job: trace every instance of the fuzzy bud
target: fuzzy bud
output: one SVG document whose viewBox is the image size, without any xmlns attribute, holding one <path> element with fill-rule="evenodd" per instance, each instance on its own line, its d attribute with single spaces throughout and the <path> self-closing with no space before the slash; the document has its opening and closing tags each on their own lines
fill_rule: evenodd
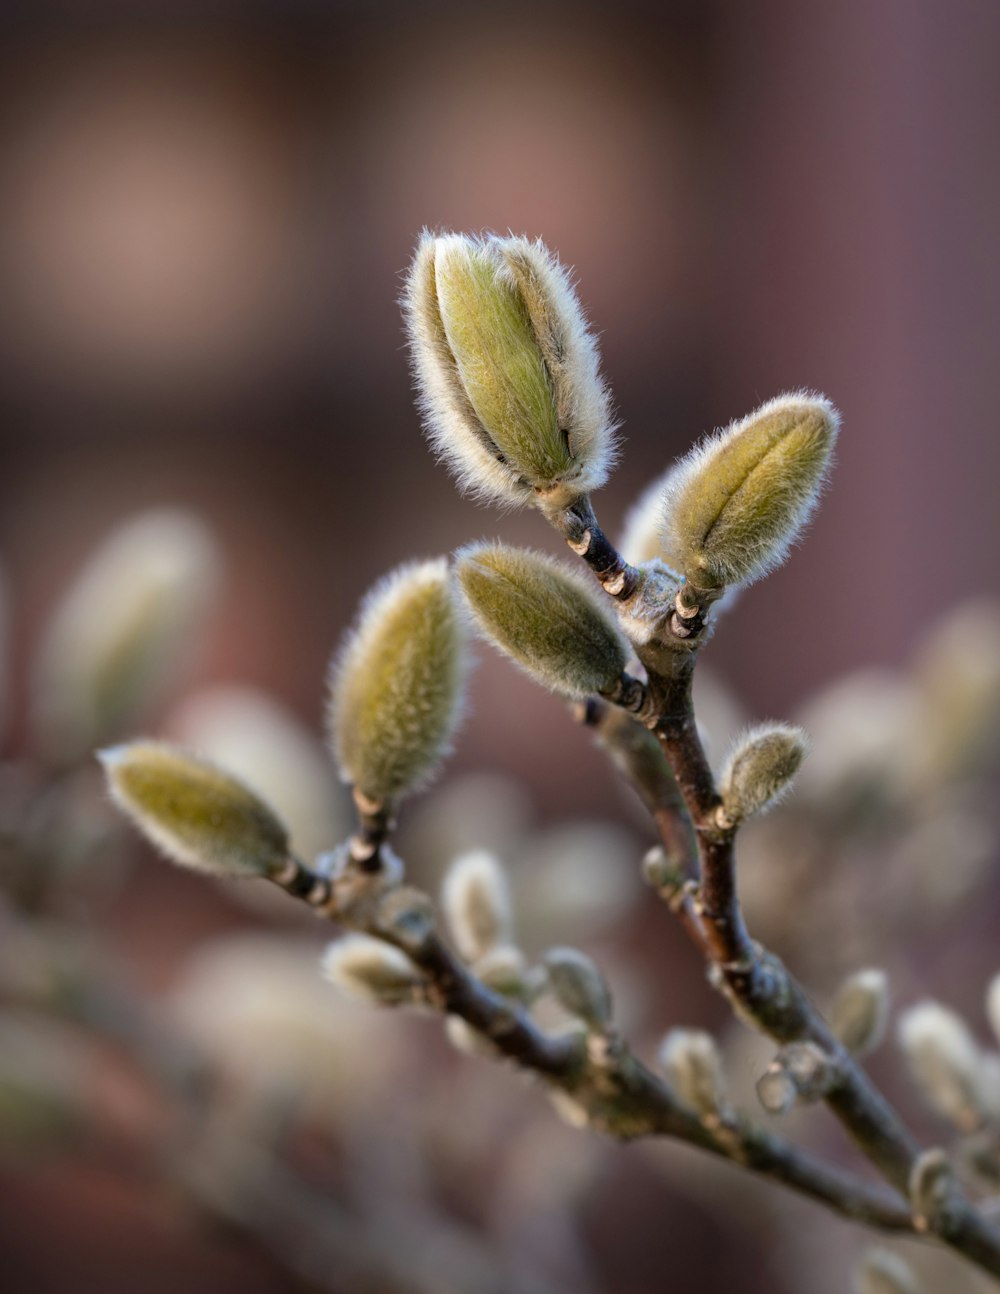
<svg viewBox="0 0 1000 1294">
<path fill-rule="evenodd" d="M 442 895 L 443 909 L 460 955 L 468 962 L 474 962 L 483 957 L 499 944 L 509 943 L 514 933 L 510 894 L 505 873 L 499 861 L 486 851 L 474 851 L 459 858 L 451 865 L 445 878 Z"/>
<path fill-rule="evenodd" d="M 773 806 L 786 794 L 809 746 L 802 728 L 780 723 L 767 723 L 749 730 L 735 742 L 720 778 L 721 807 L 719 825 L 729 828 L 737 825 L 744 820 Z"/>
<path fill-rule="evenodd" d="M 947 1204 L 955 1189 L 954 1171 L 944 1151 L 936 1147 L 920 1154 L 910 1172 L 908 1187 L 917 1230 L 928 1230 L 933 1221 Z"/>
<path fill-rule="evenodd" d="M 420 786 L 431 777 L 447 751 L 459 718 L 466 661 L 464 628 L 446 563 L 440 560 L 402 566 L 378 583 L 365 599 L 358 620 L 332 667 L 329 727 L 343 777 L 372 802 L 382 804 Z"/>
<path fill-rule="evenodd" d="M 986 1008 L 988 1019 L 996 1037 L 1000 1041 L 1000 973 L 991 980 L 987 990 L 986 1001 Z"/>
<path fill-rule="evenodd" d="M 966 1132 L 975 1130 L 982 1121 L 981 1054 L 964 1020 L 955 1013 L 932 1001 L 927 1001 L 910 1008 L 899 1020 L 899 1040 L 913 1076 L 929 1105 L 958 1129 Z"/>
<path fill-rule="evenodd" d="M 696 590 L 716 591 L 727 585 L 752 583 L 780 565 L 814 509 L 829 468 L 838 429 L 839 417 L 828 401 L 801 393 L 778 397 L 695 447 L 672 471 L 663 486 L 663 556 Z"/>
<path fill-rule="evenodd" d="M 864 1256 L 855 1274 L 854 1283 L 855 1294 L 920 1294 L 921 1287 L 909 1265 L 898 1255 L 886 1249 L 875 1248 L 868 1251 Z"/>
<path fill-rule="evenodd" d="M 850 976 L 842 984 L 834 1000 L 831 1011 L 831 1025 L 834 1033 L 847 1050 L 857 1056 L 863 1056 L 877 1048 L 884 1036 L 890 1009 L 890 999 L 887 975 L 880 969 L 865 969 Z"/>
<path fill-rule="evenodd" d="M 626 667 L 626 649 L 622 637 L 591 586 L 575 572 L 541 553 L 498 544 L 479 544 L 463 549 L 457 557 L 458 577 L 481 633 L 543 686 L 569 697 L 612 692 Z"/>
<path fill-rule="evenodd" d="M 432 447 L 453 472 L 462 488 L 480 497 L 515 505 L 542 499 L 557 506 L 604 483 L 615 448 L 609 394 L 600 376 L 597 349 L 565 270 L 543 244 L 518 237 L 447 235 L 439 237 L 424 232 L 407 280 L 403 301 L 420 401 Z"/>
<path fill-rule="evenodd" d="M 657 1059 L 671 1086 L 681 1101 L 699 1114 L 702 1119 L 717 1120 L 726 1105 L 726 1090 L 719 1050 L 712 1034 L 699 1030 L 677 1028 L 669 1031 L 660 1046 Z"/>
<path fill-rule="evenodd" d="M 238 780 L 209 762 L 164 743 L 139 741 L 99 752 L 113 801 L 170 860 L 195 870 L 231 877 L 269 876 L 279 871 L 288 858 L 289 844 L 286 828 L 265 802 Z"/>
<path fill-rule="evenodd" d="M 774 1060 L 757 1083 L 757 1093 L 763 1107 L 770 1113 L 776 1115 L 787 1114 L 797 1103 L 808 1104 L 820 1100 L 830 1091 L 838 1076 L 837 1064 L 821 1047 L 810 1041 L 789 1043 L 780 1050 Z"/>
<path fill-rule="evenodd" d="M 503 996 L 522 1000 L 531 995 L 532 987 L 532 975 L 529 971 L 524 954 L 518 947 L 503 943 L 492 948 L 473 963 L 473 971 L 486 987 Z"/>
<path fill-rule="evenodd" d="M 600 971 L 591 959 L 577 950 L 566 947 L 557 947 L 547 950 L 544 960 L 553 994 L 564 1009 L 581 1020 L 592 1030 L 603 1031 L 610 1023 L 612 1012 L 612 1001 L 610 991 Z"/>
<path fill-rule="evenodd" d="M 411 1003 L 416 999 L 423 982 L 418 969 L 403 952 L 379 939 L 361 934 L 348 934 L 329 945 L 320 961 L 323 975 L 348 995 L 383 1005 L 397 1005 Z"/>
</svg>

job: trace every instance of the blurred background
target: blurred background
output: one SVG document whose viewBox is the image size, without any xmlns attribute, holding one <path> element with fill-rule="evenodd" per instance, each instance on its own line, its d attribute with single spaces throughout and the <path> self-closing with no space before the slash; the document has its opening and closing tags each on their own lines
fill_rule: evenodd
<svg viewBox="0 0 1000 1294">
<path fill-rule="evenodd" d="M 874 957 L 889 968 L 901 1004 L 936 994 L 990 1046 L 982 994 L 997 965 L 995 722 L 1000 679 L 995 342 L 1000 324 L 999 7 L 991 0 L 866 0 L 465 5 L 438 0 L 260 4 L 42 3 L 6 7 L 0 56 L 0 484 L 3 931 L 0 935 L 0 1251 L 7 1289 L 392 1291 L 723 1291 L 842 1291 L 866 1237 L 811 1207 L 668 1147 L 612 1147 L 563 1126 L 544 1098 L 508 1072 L 451 1051 L 434 1024 L 343 1004 L 314 971 L 323 933 L 278 902 L 261 904 L 171 872 L 111 818 L 88 754 L 94 742 L 155 731 L 218 751 L 290 796 L 308 841 L 330 846 L 349 828 L 341 794 L 319 751 L 327 660 L 367 586 L 389 566 L 490 534 L 559 551 L 535 516 L 500 516 L 462 500 L 427 452 L 414 411 L 396 297 L 421 227 L 539 234 L 575 270 L 624 427 L 622 464 L 594 504 L 612 534 L 644 485 L 697 437 L 788 388 L 823 390 L 845 421 L 834 482 L 806 542 L 787 567 L 740 600 L 706 653 L 705 726 L 716 757 L 746 719 L 805 717 L 818 766 L 794 801 L 748 837 L 744 879 L 751 916 L 824 1001 L 843 973 Z M 565 709 L 483 651 L 457 753 L 440 785 L 405 814 L 401 840 L 418 881 L 432 887 L 453 853 L 482 842 L 509 862 L 529 944 L 579 943 L 603 961 L 639 1045 L 677 1024 L 727 1027 L 694 956 L 636 874 L 652 833 Z M 104 626 L 135 643 L 159 615 L 155 646 L 124 683 L 120 667 L 95 684 Z M 946 1141 L 888 1046 L 873 1065 L 927 1137 Z M 853 1163 L 826 1114 L 814 1111 L 790 1131 Z M 726 1053 L 748 1092 L 770 1055 L 731 1036 Z M 926 1288 L 979 1289 L 953 1265 L 925 1272 Z M 139 583 L 142 609 L 120 602 Z"/>
</svg>

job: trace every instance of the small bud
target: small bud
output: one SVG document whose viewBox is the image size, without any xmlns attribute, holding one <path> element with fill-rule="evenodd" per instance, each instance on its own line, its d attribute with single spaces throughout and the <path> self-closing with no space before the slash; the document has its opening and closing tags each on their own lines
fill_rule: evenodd
<svg viewBox="0 0 1000 1294">
<path fill-rule="evenodd" d="M 974 1131 L 982 1122 L 981 1067 L 980 1052 L 965 1022 L 955 1013 L 932 1001 L 927 1001 L 914 1006 L 904 1013 L 899 1022 L 899 1040 L 913 1076 L 930 1106 L 962 1131 Z"/>
<path fill-rule="evenodd" d="M 767 723 L 749 730 L 735 742 L 720 779 L 721 806 L 720 825 L 729 828 L 775 805 L 787 792 L 809 746 L 803 730 L 788 724 Z"/>
<path fill-rule="evenodd" d="M 834 1000 L 831 1012 L 831 1024 L 834 1033 L 847 1050 L 856 1056 L 863 1056 L 877 1048 L 884 1036 L 890 1009 L 890 999 L 887 975 L 880 969 L 866 969 L 853 974 L 843 982 Z"/>
<path fill-rule="evenodd" d="M 921 1287 L 909 1265 L 898 1255 L 888 1250 L 875 1248 L 865 1254 L 855 1274 L 854 1285 L 855 1294 L 920 1294 Z"/>
<path fill-rule="evenodd" d="M 510 895 L 506 876 L 499 860 L 485 851 L 474 851 L 459 858 L 450 867 L 445 878 L 442 896 L 444 912 L 460 955 L 470 963 L 483 957 L 499 944 L 509 942 L 514 935 Z"/>
<path fill-rule="evenodd" d="M 488 1038 L 473 1028 L 461 1017 L 454 1015 L 447 1015 L 445 1019 L 445 1035 L 454 1048 L 464 1055 L 474 1057 L 494 1057 L 497 1049 Z"/>
<path fill-rule="evenodd" d="M 827 400 L 796 393 L 777 398 L 698 445 L 673 469 L 662 490 L 664 526 L 662 556 L 698 590 L 715 591 L 729 584 L 750 584 L 781 564 L 815 507 L 830 464 L 838 429 L 839 417 Z"/>
<path fill-rule="evenodd" d="M 289 844 L 286 828 L 265 802 L 238 780 L 208 762 L 164 743 L 140 741 L 98 752 L 105 770 L 112 799 L 169 859 L 193 869 L 226 876 L 267 876 L 279 871 L 288 858 Z"/>
<path fill-rule="evenodd" d="M 542 244 L 518 237 L 434 236 L 425 232 L 418 246 L 403 301 L 420 401 L 432 446 L 457 477 L 460 487 L 479 496 L 514 505 L 533 501 L 541 494 L 551 503 L 563 503 L 604 483 L 615 448 L 609 396 L 600 374 L 597 350 L 566 272 Z"/>
<path fill-rule="evenodd" d="M 321 969 L 324 976 L 349 995 L 384 1005 L 410 1004 L 418 998 L 423 981 L 417 968 L 403 952 L 379 939 L 361 934 L 349 934 L 329 945 L 321 960 Z"/>
<path fill-rule="evenodd" d="M 547 950 L 544 960 L 553 994 L 564 1009 L 581 1020 L 592 1030 L 603 1031 L 610 1023 L 612 1012 L 612 1001 L 610 991 L 600 971 L 591 959 L 577 950 L 565 946 Z"/>
<path fill-rule="evenodd" d="M 532 985 L 525 957 L 519 948 L 508 944 L 494 946 L 473 964 L 473 971 L 486 987 L 503 996 L 522 1000 L 531 994 Z"/>
<path fill-rule="evenodd" d="M 763 1107 L 770 1113 L 776 1115 L 787 1114 L 797 1103 L 810 1104 L 820 1100 L 830 1092 L 838 1077 L 838 1069 L 835 1060 L 819 1046 L 811 1041 L 789 1043 L 780 1049 L 774 1060 L 757 1083 L 757 1093 Z"/>
<path fill-rule="evenodd" d="M 116 735 L 156 698 L 184 656 L 197 622 L 207 607 L 217 583 L 219 558 L 213 537 L 197 519 L 183 512 L 163 509 L 146 512 L 116 529 L 89 559 L 54 616 L 43 641 L 33 682 L 33 723 L 42 746 L 52 756 L 70 761 Z"/>
<path fill-rule="evenodd" d="M 1000 973 L 991 980 L 987 991 L 986 1004 L 987 1017 L 996 1036 L 1000 1041 Z"/>
<path fill-rule="evenodd" d="M 954 1172 L 945 1151 L 935 1148 L 924 1152 L 917 1158 L 910 1173 L 908 1186 L 910 1198 L 914 1213 L 914 1220 L 918 1230 L 928 1230 L 941 1209 L 946 1205 L 955 1188 Z"/>
<path fill-rule="evenodd" d="M 333 664 L 331 674 L 330 733 L 343 776 L 368 799 L 381 805 L 427 782 L 446 753 L 459 718 L 466 661 L 464 628 L 445 561 L 440 560 L 402 566 L 376 585 L 365 599 L 356 625 Z"/>
<path fill-rule="evenodd" d="M 532 551 L 501 545 L 479 544 L 462 549 L 457 558 L 458 578 L 481 632 L 539 683 L 561 694 L 576 697 L 613 691 L 626 666 L 626 649 L 623 639 L 592 588 L 584 579 L 551 558 Z"/>
<path fill-rule="evenodd" d="M 717 1120 L 727 1104 L 725 1080 L 723 1075 L 721 1057 L 715 1040 L 709 1033 L 699 1030 L 676 1028 L 668 1032 L 660 1046 L 657 1059 L 671 1086 L 681 1100 L 704 1119 Z"/>
</svg>

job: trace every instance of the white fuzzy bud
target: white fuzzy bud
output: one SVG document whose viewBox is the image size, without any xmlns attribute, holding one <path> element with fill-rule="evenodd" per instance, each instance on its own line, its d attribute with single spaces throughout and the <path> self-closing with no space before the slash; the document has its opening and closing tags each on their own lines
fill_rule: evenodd
<svg viewBox="0 0 1000 1294">
<path fill-rule="evenodd" d="M 963 1131 L 973 1131 L 982 1122 L 981 1065 L 980 1051 L 965 1022 L 954 1012 L 931 1000 L 912 1007 L 901 1016 L 898 1028 L 900 1043 L 912 1074 L 929 1105 L 938 1113 Z"/>
<path fill-rule="evenodd" d="M 853 1283 L 855 1294 L 920 1294 L 921 1287 L 909 1265 L 898 1255 L 887 1249 L 870 1249 L 864 1256 L 856 1271 Z"/>
<path fill-rule="evenodd" d="M 321 968 L 324 976 L 349 995 L 384 1005 L 397 1005 L 411 1003 L 417 999 L 423 982 L 418 969 L 403 952 L 379 939 L 360 934 L 349 934 L 329 945 L 321 961 Z"/>
<path fill-rule="evenodd" d="M 612 1013 L 612 1001 L 610 991 L 600 971 L 591 959 L 577 950 L 565 946 L 547 950 L 544 960 L 553 994 L 564 1009 L 584 1022 L 590 1029 L 602 1031 L 609 1025 Z"/>
<path fill-rule="evenodd" d="M 678 1097 L 703 1119 L 717 1120 L 727 1104 L 726 1088 L 718 1046 L 711 1034 L 700 1030 L 676 1028 L 669 1031 L 662 1041 L 657 1056 L 658 1063 Z"/>
<path fill-rule="evenodd" d="M 442 892 L 443 910 L 459 953 L 467 962 L 474 962 L 483 957 L 499 944 L 509 943 L 513 936 L 513 921 L 509 888 L 503 867 L 493 855 L 485 851 L 474 851 L 456 859 L 446 874 Z"/>
<path fill-rule="evenodd" d="M 847 978 L 840 987 L 831 1008 L 831 1025 L 835 1034 L 847 1050 L 858 1056 L 866 1055 L 877 1047 L 884 1036 L 890 1009 L 890 995 L 886 973 L 874 968 L 860 971 Z"/>
<path fill-rule="evenodd" d="M 986 1002 L 986 1008 L 989 1021 L 996 1037 L 1000 1041 L 1000 974 L 997 974 L 991 981 L 987 991 Z"/>
</svg>

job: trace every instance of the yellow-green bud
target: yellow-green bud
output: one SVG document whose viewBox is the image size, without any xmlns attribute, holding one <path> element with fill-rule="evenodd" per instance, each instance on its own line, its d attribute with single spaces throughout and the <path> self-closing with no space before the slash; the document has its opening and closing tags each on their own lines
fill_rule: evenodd
<svg viewBox="0 0 1000 1294">
<path fill-rule="evenodd" d="M 610 1022 L 612 1014 L 612 1001 L 609 988 L 601 972 L 593 961 L 578 950 L 566 947 L 548 949 L 544 957 L 550 987 L 559 1004 L 568 1012 L 582 1020 L 590 1029 L 604 1030 Z"/>
<path fill-rule="evenodd" d="M 456 476 L 461 487 L 479 496 L 510 504 L 532 502 L 538 494 L 555 504 L 600 486 L 606 478 L 614 448 L 610 399 L 600 375 L 597 349 L 565 270 L 543 244 L 520 237 L 448 235 L 437 237 L 425 231 L 410 270 L 403 301 L 422 408 L 432 445 Z"/>
<path fill-rule="evenodd" d="M 779 397 L 695 447 L 672 471 L 663 486 L 663 558 L 683 573 L 693 588 L 712 592 L 730 584 L 747 585 L 780 565 L 814 509 L 830 465 L 840 418 L 827 400 L 796 393 Z"/>
<path fill-rule="evenodd" d="M 448 924 L 460 954 L 466 961 L 475 962 L 500 944 L 509 943 L 513 935 L 513 923 L 511 901 L 506 875 L 499 861 L 487 851 L 477 850 L 462 856 L 451 865 L 445 878 L 442 895 L 443 907 Z"/>
<path fill-rule="evenodd" d="M 460 715 L 462 687 L 467 666 L 463 620 L 444 559 L 400 567 L 377 585 L 364 601 L 356 626 L 332 665 L 329 722 L 334 749 L 344 778 L 374 803 L 388 802 L 428 781 L 447 752 Z"/>
<path fill-rule="evenodd" d="M 884 971 L 872 968 L 859 971 L 847 978 L 838 991 L 831 1009 L 831 1025 L 834 1033 L 847 1050 L 858 1056 L 866 1055 L 877 1047 L 883 1038 L 889 1015 L 890 1003 L 888 980 Z"/>
<path fill-rule="evenodd" d="M 909 1265 L 898 1255 L 886 1249 L 871 1249 L 864 1256 L 855 1275 L 854 1286 L 855 1294 L 920 1294 L 921 1287 Z"/>
<path fill-rule="evenodd" d="M 99 752 L 113 801 L 168 858 L 188 868 L 231 877 L 267 876 L 276 873 L 288 859 L 289 842 L 286 828 L 266 803 L 240 781 L 209 762 L 168 744 L 148 741 L 138 741 Z"/>
<path fill-rule="evenodd" d="M 322 974 L 348 995 L 384 1005 L 396 1005 L 414 1002 L 423 980 L 416 966 L 401 950 L 377 938 L 351 933 L 329 945 L 321 961 Z"/>
<path fill-rule="evenodd" d="M 457 570 L 460 583 L 482 634 L 544 686 L 569 697 L 612 692 L 626 665 L 626 647 L 617 627 L 586 580 L 544 554 L 503 545 L 479 544 L 465 548 L 457 555 Z"/>
<path fill-rule="evenodd" d="M 666 1033 L 658 1052 L 658 1062 L 677 1096 L 704 1119 L 716 1119 L 726 1105 L 726 1089 L 719 1049 L 712 1035 L 702 1030 L 675 1028 Z"/>
<path fill-rule="evenodd" d="M 719 812 L 719 825 L 728 828 L 776 804 L 787 792 L 809 746 L 804 733 L 799 727 L 778 723 L 767 723 L 751 729 L 735 742 L 720 779 L 721 806 Z"/>
</svg>

